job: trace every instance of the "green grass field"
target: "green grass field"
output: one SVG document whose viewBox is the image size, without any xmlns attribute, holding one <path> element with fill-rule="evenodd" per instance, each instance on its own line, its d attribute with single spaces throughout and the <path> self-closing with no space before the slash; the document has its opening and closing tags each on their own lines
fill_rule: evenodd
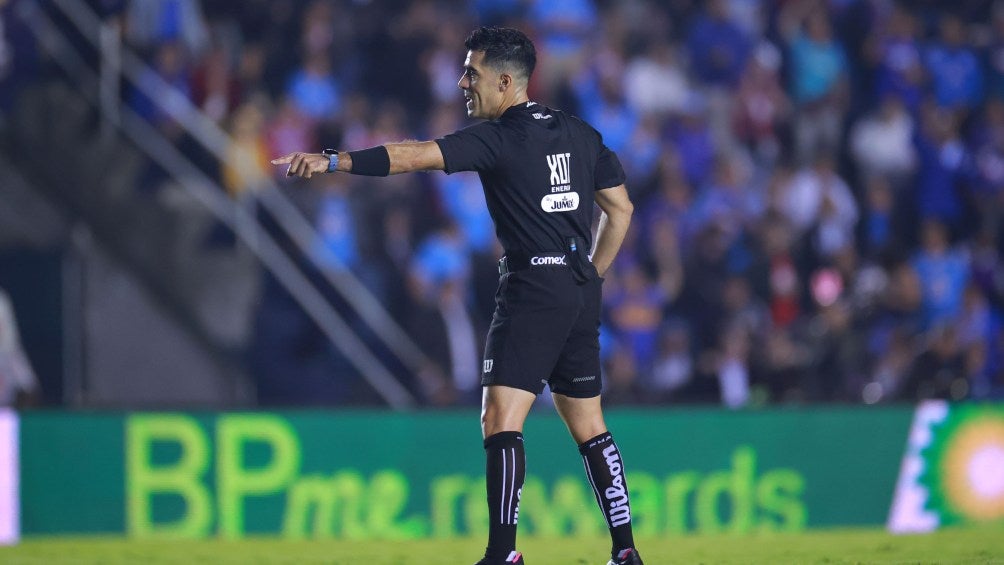
<svg viewBox="0 0 1004 565">
<path fill-rule="evenodd" d="M 0 548 L 0 563 L 7 564 L 120 564 L 172 563 L 295 564 L 321 563 L 333 565 L 471 565 L 484 548 L 480 539 L 441 541 L 376 542 L 306 541 L 299 542 L 259 539 L 232 542 L 220 541 L 142 542 L 111 538 L 36 538 L 28 538 L 16 547 Z M 700 536 L 638 540 L 647 565 L 682 564 L 881 563 L 929 563 L 1004 564 L 1004 528 L 949 529 L 923 536 L 892 536 L 878 529 L 832 530 L 795 534 L 769 534 L 745 536 Z M 529 565 L 604 565 L 609 547 L 604 539 L 561 539 L 527 538 L 519 543 Z"/>
</svg>

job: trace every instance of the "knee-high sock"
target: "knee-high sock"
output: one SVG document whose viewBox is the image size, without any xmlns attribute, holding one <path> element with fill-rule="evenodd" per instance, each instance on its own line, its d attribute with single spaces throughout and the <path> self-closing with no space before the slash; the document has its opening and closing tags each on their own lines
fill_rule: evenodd
<svg viewBox="0 0 1004 565">
<path fill-rule="evenodd" d="M 610 433 L 605 432 L 579 445 L 579 451 L 582 456 L 587 476 L 610 531 L 612 542 L 612 554 L 616 555 L 621 550 L 634 547 L 628 492 L 622 457 Z"/>
<path fill-rule="evenodd" d="M 515 550 L 515 544 L 520 496 L 525 476 L 526 467 L 523 437 L 520 432 L 509 431 L 497 433 L 485 439 L 486 461 L 487 499 L 489 511 L 489 537 L 486 557 L 504 559 Z"/>
</svg>

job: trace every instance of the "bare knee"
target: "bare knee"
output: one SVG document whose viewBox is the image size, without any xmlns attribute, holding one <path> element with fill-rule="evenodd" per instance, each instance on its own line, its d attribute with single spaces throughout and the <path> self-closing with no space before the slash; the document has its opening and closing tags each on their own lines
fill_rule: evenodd
<svg viewBox="0 0 1004 565">
<path fill-rule="evenodd" d="M 521 432 L 525 419 L 536 396 L 526 391 L 505 387 L 486 387 L 483 399 L 481 417 L 482 437 L 487 438 L 499 432 L 512 431 Z"/>
<path fill-rule="evenodd" d="M 588 440 L 607 432 L 607 428 L 602 417 L 597 418 L 583 419 L 566 422 L 570 433 L 577 444 L 581 444 Z"/>
<path fill-rule="evenodd" d="M 520 430 L 507 430 L 504 421 L 500 416 L 500 411 L 498 407 L 492 404 L 487 403 L 482 407 L 481 418 L 481 426 L 483 438 L 487 438 L 497 433 L 504 431 L 522 431 Z"/>
<path fill-rule="evenodd" d="M 580 443 L 605 433 L 609 430 L 601 417 L 599 419 L 588 422 L 579 427 L 577 435 Z"/>
<path fill-rule="evenodd" d="M 606 432 L 607 428 L 604 420 L 599 397 L 583 399 L 572 398 L 558 394 L 554 394 L 555 405 L 560 415 L 566 424 L 573 439 L 579 444 Z"/>
</svg>

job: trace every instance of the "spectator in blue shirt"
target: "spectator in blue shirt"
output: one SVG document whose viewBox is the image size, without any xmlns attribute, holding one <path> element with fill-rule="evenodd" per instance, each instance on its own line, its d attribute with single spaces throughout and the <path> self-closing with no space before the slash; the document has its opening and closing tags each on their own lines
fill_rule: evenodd
<svg viewBox="0 0 1004 565">
<path fill-rule="evenodd" d="M 530 10 L 530 17 L 536 24 L 542 36 L 543 47 L 540 51 L 557 56 L 561 56 L 582 50 L 597 21 L 597 12 L 591 0 L 535 0 Z"/>
<path fill-rule="evenodd" d="M 1004 97 L 1004 4 L 998 2 L 993 10 L 992 19 L 993 36 L 990 44 L 987 48 L 985 54 L 985 61 L 987 72 L 987 92 L 988 96 L 1000 98 Z"/>
<path fill-rule="evenodd" d="M 843 111 L 846 101 L 848 63 L 843 48 L 834 35 L 833 28 L 826 11 L 818 8 L 801 15 L 797 10 L 805 8 L 804 3 L 794 3 L 783 16 L 783 27 L 789 42 L 790 52 L 790 75 L 792 96 L 798 111 L 795 132 L 796 151 L 800 160 L 804 162 L 820 151 L 831 150 L 838 145 L 842 131 Z"/>
<path fill-rule="evenodd" d="M 354 268 L 359 258 L 355 218 L 345 187 L 341 184 L 334 184 L 325 190 L 318 207 L 316 223 L 319 238 L 313 246 L 312 255 L 317 264 L 325 269 L 339 271 Z"/>
<path fill-rule="evenodd" d="M 680 167 L 688 183 L 694 187 L 703 186 L 709 178 L 713 167 L 715 151 L 712 134 L 707 114 L 705 102 L 696 95 L 691 97 L 686 111 L 680 115 L 671 128 L 669 134 L 669 141 L 674 147 L 680 159 Z"/>
<path fill-rule="evenodd" d="M 984 105 L 981 117 L 974 125 L 970 146 L 973 158 L 973 180 L 972 184 L 982 212 L 993 214 L 999 213 L 996 202 L 1004 190 L 1004 99 L 991 99 Z"/>
<path fill-rule="evenodd" d="M 599 96 L 591 100 L 581 100 L 583 118 L 599 131 L 603 137 L 604 144 L 612 150 L 618 153 L 623 153 L 638 125 L 638 118 L 628 106 L 621 91 L 622 87 L 620 82 L 608 79 L 601 80 L 599 84 Z"/>
<path fill-rule="evenodd" d="M 139 115 L 158 127 L 167 135 L 174 137 L 178 135 L 178 128 L 172 126 L 173 120 L 147 92 L 162 92 L 165 83 L 187 99 L 191 97 L 191 88 L 190 81 L 191 67 L 184 47 L 178 42 L 170 41 L 158 46 L 152 67 L 145 68 L 141 71 L 139 82 L 144 88 L 134 87 L 129 98 L 129 106 Z"/>
<path fill-rule="evenodd" d="M 689 249 L 692 238 L 697 230 L 697 224 L 692 204 L 693 200 L 693 190 L 676 165 L 673 153 L 663 156 L 657 179 L 657 187 L 642 209 L 641 220 L 644 241 L 652 241 L 657 226 L 665 222 L 673 222 L 676 232 L 676 238 L 683 249 Z"/>
<path fill-rule="evenodd" d="M 179 42 L 191 56 L 199 54 L 208 47 L 210 31 L 206 23 L 198 0 L 162 0 L 158 1 L 140 0 L 131 0 L 126 11 L 125 35 L 132 44 L 142 48 L 154 48 L 160 44 L 168 42 Z"/>
<path fill-rule="evenodd" d="M 37 72 L 39 61 L 35 37 L 26 21 L 15 16 L 15 4 L 10 2 L 0 2 L 0 129 L 3 125 L 3 114 L 10 111 L 22 84 L 30 82 Z"/>
<path fill-rule="evenodd" d="M 930 329 L 938 325 L 955 323 L 962 312 L 964 293 L 969 281 L 969 258 L 965 252 L 951 248 L 947 226 L 937 219 L 930 218 L 923 221 L 921 236 L 921 249 L 913 259 L 912 264 L 920 281 L 922 297 L 922 324 L 924 329 Z"/>
<path fill-rule="evenodd" d="M 920 217 L 936 217 L 950 224 L 958 223 L 963 213 L 963 202 L 960 194 L 960 190 L 967 158 L 967 152 L 958 134 L 956 119 L 949 110 L 932 107 L 924 109 L 921 131 L 914 138 L 917 154 L 918 169 L 917 174 L 916 204 Z"/>
<path fill-rule="evenodd" d="M 806 18 L 804 31 L 797 34 L 791 44 L 791 75 L 793 95 L 796 102 L 802 104 L 818 103 L 835 96 L 845 76 L 848 65 L 843 48 L 834 36 L 831 24 L 825 12 L 819 11 L 813 13 Z"/>
<path fill-rule="evenodd" d="M 971 110 L 979 104 L 983 96 L 983 75 L 979 60 L 975 52 L 966 42 L 965 29 L 962 21 L 954 15 L 944 14 L 939 22 L 940 32 L 940 40 L 930 47 L 926 53 L 925 64 L 930 75 L 933 94 L 938 105 L 950 109 Z"/>
<path fill-rule="evenodd" d="M 617 277 L 618 284 L 614 286 L 608 298 L 604 301 L 612 329 L 619 342 L 631 352 L 639 368 L 647 371 L 655 359 L 657 352 L 657 342 L 663 316 L 663 310 L 668 304 L 669 296 L 666 289 L 662 288 L 637 262 L 622 262 L 619 266 L 620 272 Z"/>
<path fill-rule="evenodd" d="M 744 30 L 740 28 L 729 19 L 724 0 L 713 0 L 708 2 L 704 13 L 699 16 L 691 29 L 687 42 L 693 72 L 699 81 L 707 85 L 729 88 L 737 85 L 751 50 L 751 43 Z"/>
<path fill-rule="evenodd" d="M 895 226 L 895 196 L 888 180 L 880 176 L 872 176 L 865 181 L 866 198 L 864 200 L 865 207 L 861 246 L 864 250 L 867 257 L 876 258 L 883 252 L 887 251 L 897 242 Z"/>
<path fill-rule="evenodd" d="M 540 36 L 539 66 L 542 71 L 538 73 L 537 86 L 542 89 L 544 99 L 552 98 L 567 79 L 575 74 L 581 66 L 589 45 L 588 41 L 596 29 L 598 14 L 591 0 L 534 0 L 529 10 L 528 19 L 533 22 Z"/>
<path fill-rule="evenodd" d="M 917 36 L 917 25 L 915 17 L 902 7 L 897 7 L 890 16 L 884 30 L 878 39 L 878 64 L 876 86 L 876 99 L 883 100 L 892 95 L 901 100 L 912 113 L 917 111 L 923 95 L 924 70 L 922 53 Z"/>
<path fill-rule="evenodd" d="M 431 234 L 418 245 L 412 260 L 411 270 L 425 293 L 437 293 L 437 287 L 446 281 L 465 282 L 470 274 L 470 260 L 465 250 L 464 241 L 456 224 L 450 224 L 442 229 Z"/>
<path fill-rule="evenodd" d="M 473 8 L 478 17 L 478 20 L 482 22 L 486 25 L 503 25 L 509 19 L 519 16 L 525 10 L 523 0 L 472 0 Z"/>
<path fill-rule="evenodd" d="M 754 224 L 756 219 L 762 215 L 765 205 L 760 191 L 750 186 L 750 163 L 744 162 L 736 155 L 722 155 L 717 160 L 712 181 L 700 191 L 691 211 L 692 217 L 697 223 L 697 229 L 701 231 L 708 223 L 716 223 L 722 226 L 728 234 L 731 241 L 739 237 L 743 229 Z"/>
<path fill-rule="evenodd" d="M 287 93 L 299 111 L 304 115 L 318 123 L 332 119 L 341 109 L 342 103 L 339 84 L 332 70 L 329 56 L 324 51 L 310 55 L 305 65 L 294 74 L 288 84 Z"/>
<path fill-rule="evenodd" d="M 495 239 L 492 221 L 486 205 L 484 193 L 476 173 L 467 172 L 449 175 L 438 175 L 434 177 L 441 201 L 446 211 L 460 229 L 465 247 L 470 251 L 481 253 L 488 253 L 492 251 Z"/>
</svg>

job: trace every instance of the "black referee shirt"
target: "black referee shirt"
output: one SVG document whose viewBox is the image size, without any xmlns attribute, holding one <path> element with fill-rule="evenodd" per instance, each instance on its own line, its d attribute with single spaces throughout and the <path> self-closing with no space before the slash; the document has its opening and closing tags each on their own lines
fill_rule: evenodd
<svg viewBox="0 0 1004 565">
<path fill-rule="evenodd" d="M 619 186 L 625 182 L 625 174 L 616 154 L 604 146 L 600 133 L 580 119 L 531 101 L 510 107 L 499 119 L 470 126 L 436 140 L 444 157 L 446 172 L 477 171 L 483 186 L 489 211 L 495 224 L 496 234 L 507 254 L 518 253 L 529 255 L 540 252 L 567 251 L 566 243 L 570 237 L 583 238 L 590 250 L 594 191 Z"/>
</svg>

